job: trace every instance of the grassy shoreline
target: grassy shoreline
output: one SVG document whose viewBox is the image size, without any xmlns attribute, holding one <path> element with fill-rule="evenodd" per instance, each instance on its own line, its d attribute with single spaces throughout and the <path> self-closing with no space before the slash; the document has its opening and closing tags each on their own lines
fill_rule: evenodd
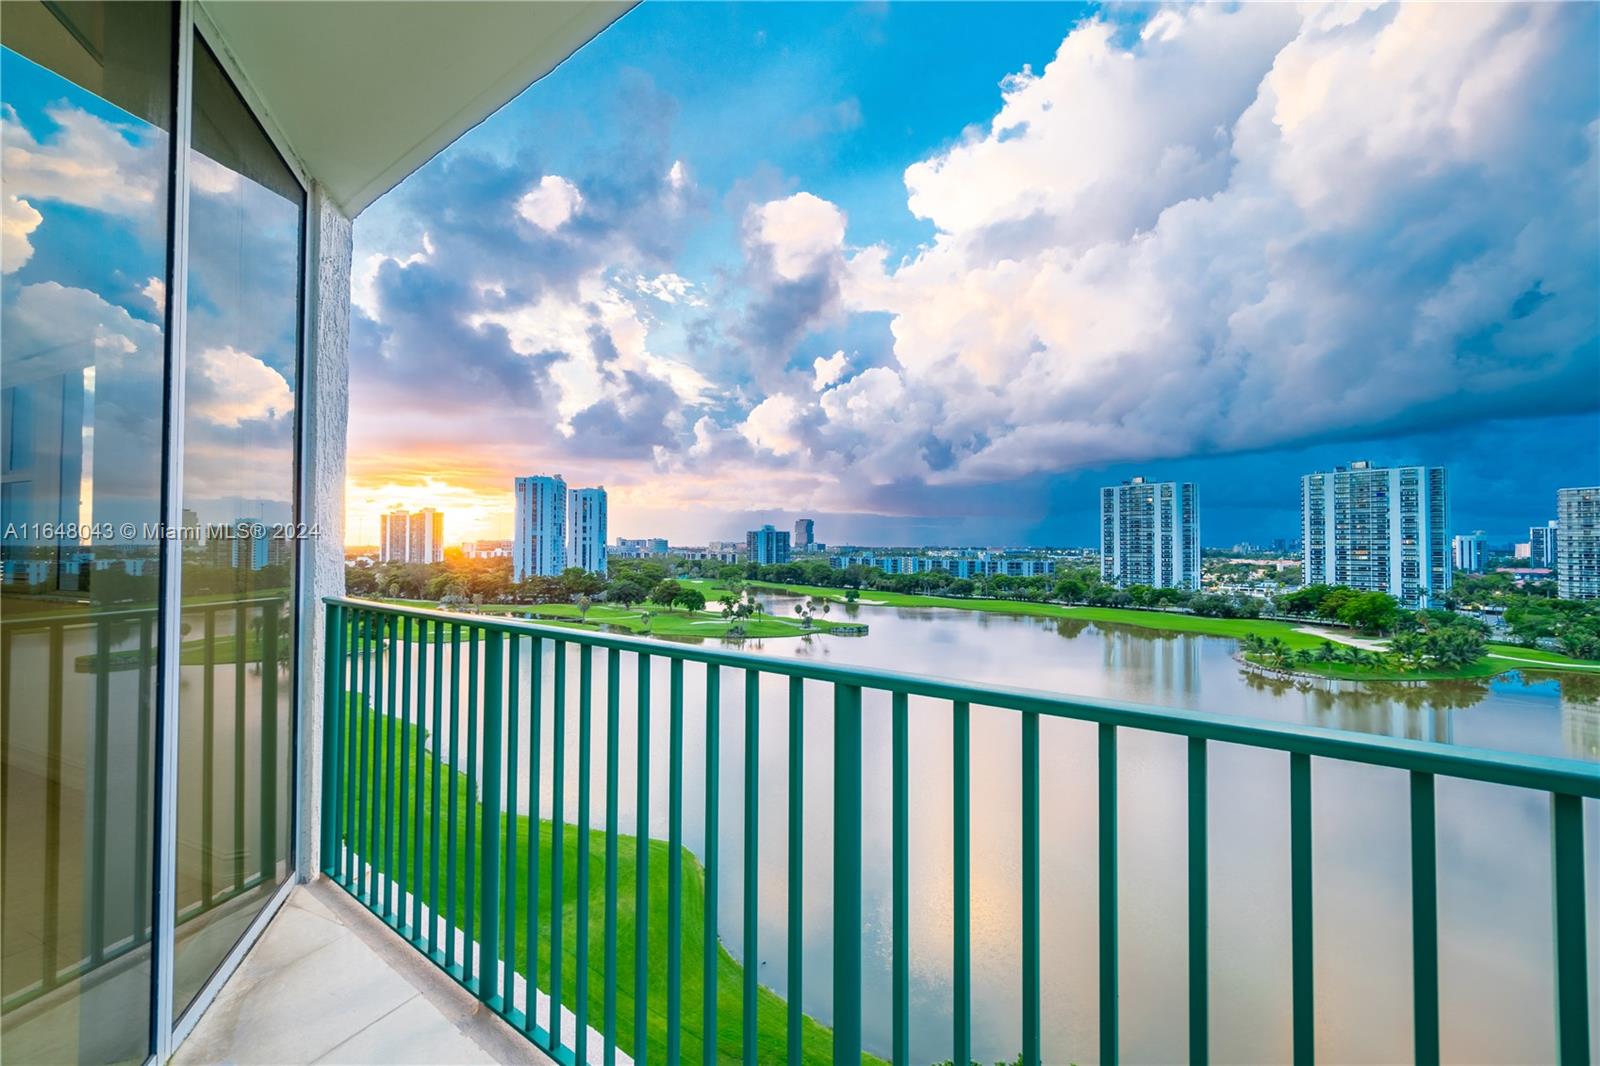
<svg viewBox="0 0 1600 1066">
<path fill-rule="evenodd" d="M 766 615 L 735 621 L 724 619 L 719 611 L 692 611 L 643 605 L 624 607 L 601 603 L 593 604 L 582 618 L 575 604 L 550 603 L 546 604 L 487 604 L 464 613 L 526 618 L 537 623 L 591 631 L 621 631 L 634 635 L 667 638 L 729 639 L 729 629 L 737 624 L 744 627 L 743 639 L 758 639 L 809 636 L 855 626 L 854 622 L 838 622 L 816 617 L 809 628 L 804 627 L 799 618 Z M 397 599 L 383 599 L 383 603 L 437 610 L 439 605 L 432 601 Z"/>
<path fill-rule="evenodd" d="M 963 598 L 862 590 L 858 603 L 896 607 L 941 608 L 1124 625 L 1159 631 L 1212 636 L 1238 640 L 1251 633 L 1280 639 L 1292 650 L 1315 650 L 1330 638 L 1301 630 L 1308 623 L 1266 619 L 1226 619 L 1150 609 L 1083 606 L 996 599 Z M 1474 680 L 1518 670 L 1568 671 L 1587 674 L 1600 673 L 1600 662 L 1576 659 L 1559 653 L 1499 643 L 1489 643 L 1485 657 L 1460 669 L 1405 671 L 1387 667 L 1374 668 L 1335 663 L 1298 665 L 1290 672 L 1350 681 Z M 765 582 L 748 582 L 747 587 L 778 593 L 825 598 L 833 602 L 846 602 L 844 590 L 817 586 L 788 586 Z M 713 581 L 685 581 L 711 598 L 726 590 Z"/>
<path fill-rule="evenodd" d="M 614 981 L 605 969 L 606 836 L 602 822 L 583 839 L 570 819 L 562 829 L 562 1003 L 576 1013 L 579 1001 L 576 985 L 579 853 L 584 848 L 588 875 L 587 916 L 589 975 L 586 1000 L 588 1022 L 597 1028 L 603 1019 L 606 987 L 616 984 L 617 1047 L 634 1057 L 635 948 L 637 943 L 636 874 L 640 842 L 636 836 L 617 836 L 617 970 Z M 529 841 L 537 831 L 540 920 L 536 929 L 535 983 L 542 991 L 550 988 L 553 822 L 517 814 L 512 820 L 515 843 L 514 864 L 502 841 L 501 870 L 513 865 L 518 895 L 514 909 L 514 957 L 517 971 L 527 977 Z M 404 836 L 407 856 L 422 854 L 422 883 L 411 887 L 431 907 L 429 858 L 434 842 L 427 825 L 432 802 L 432 758 L 422 743 L 426 731 L 379 713 L 364 714 L 351 705 L 350 727 L 377 725 L 380 739 L 374 762 L 381 769 L 387 756 L 381 740 L 392 725 L 395 751 L 405 737 L 407 778 L 403 808 L 408 824 Z M 684 1061 L 701 1061 L 704 984 L 705 869 L 692 852 L 682 847 L 681 1051 Z M 667 1028 L 668 880 L 671 854 L 666 840 L 647 839 L 648 885 L 647 936 L 647 1025 L 650 1060 L 665 1061 Z M 743 966 L 717 943 L 717 1059 L 737 1062 L 742 1056 Z M 758 985 L 756 1050 L 758 1062 L 783 1061 L 787 1046 L 787 1003 L 775 993 Z M 468 776 L 445 765 L 440 835 L 448 828 L 451 799 L 455 808 L 455 847 L 464 849 L 469 825 L 481 818 L 481 807 L 470 799 Z M 459 928 L 467 929 L 469 900 L 476 898 L 478 880 L 469 881 L 464 852 L 460 852 L 453 886 L 441 879 L 439 912 Z M 801 1035 L 802 1059 L 809 1063 L 829 1063 L 833 1054 L 830 1028 L 804 1015 Z M 399 849 L 401 835 L 396 820 L 387 813 L 387 788 L 378 796 L 371 819 L 376 846 L 382 839 L 386 823 Z M 421 807 L 423 824 L 411 825 L 411 812 Z M 380 853 L 372 868 L 387 871 L 388 863 Z M 437 843 L 443 868 L 448 841 Z M 397 862 L 407 882 L 411 874 Z M 390 753 L 396 769 L 402 760 Z"/>
</svg>

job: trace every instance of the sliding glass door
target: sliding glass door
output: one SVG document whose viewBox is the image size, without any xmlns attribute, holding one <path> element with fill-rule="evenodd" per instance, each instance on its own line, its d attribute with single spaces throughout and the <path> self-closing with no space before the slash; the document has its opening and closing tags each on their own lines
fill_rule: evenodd
<svg viewBox="0 0 1600 1066">
<path fill-rule="evenodd" d="M 204 43 L 194 42 L 192 147 L 187 158 L 190 182 L 183 461 L 184 502 L 205 532 L 205 540 L 185 547 L 181 574 L 184 654 L 181 663 L 175 1010 L 183 1011 L 290 871 L 290 758 L 294 487 L 303 191 Z"/>
<path fill-rule="evenodd" d="M 300 372 L 305 191 L 179 3 L 6 1 L 0 33 L 0 579 L 0 1062 L 146 1062 L 182 1014 L 222 977 L 219 968 L 293 873 L 296 426 Z M 161 884 L 174 886 L 166 914 L 158 913 Z"/>
</svg>

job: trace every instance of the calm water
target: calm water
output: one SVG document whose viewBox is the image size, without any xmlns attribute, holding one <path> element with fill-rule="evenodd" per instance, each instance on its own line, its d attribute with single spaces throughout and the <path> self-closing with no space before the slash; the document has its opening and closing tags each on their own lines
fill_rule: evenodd
<svg viewBox="0 0 1600 1066">
<path fill-rule="evenodd" d="M 1240 673 L 1231 641 L 1082 623 L 861 605 L 854 615 L 872 627 L 869 636 L 771 640 L 748 648 L 768 654 L 1504 749 L 1594 759 L 1600 751 L 1600 680 L 1515 675 L 1495 682 L 1335 693 L 1262 683 Z M 1438 782 L 1442 1001 L 1445 1057 L 1462 1061 L 1547 1062 L 1553 1053 L 1548 805 L 1544 796 L 1466 782 Z M 1314 764 L 1316 956 L 1319 1056 L 1329 1062 L 1390 1062 L 1411 1057 L 1408 784 L 1404 773 L 1318 762 Z M 1211 746 L 1212 1056 L 1226 1062 L 1285 1061 L 1290 1055 L 1287 758 L 1281 754 Z M 1187 1057 L 1185 776 L 1183 739 L 1122 730 L 1119 761 L 1121 1041 L 1128 1061 L 1169 1062 Z M 1089 724 L 1046 720 L 1041 726 L 1044 1043 L 1047 1062 L 1093 1062 L 1098 1046 L 1095 732 Z M 1020 727 L 1012 712 L 972 708 L 973 1054 L 984 1061 L 1013 1057 L 1020 1048 Z M 931 1062 L 951 1055 L 951 712 L 945 703 L 911 700 L 911 931 L 914 1058 Z M 890 1037 L 890 727 L 887 697 L 867 693 L 864 709 L 864 1027 L 870 1048 L 886 1051 Z M 829 687 L 806 684 L 803 1005 L 820 1020 L 831 1017 L 832 717 Z M 787 679 L 767 678 L 760 688 L 759 920 L 761 981 L 784 996 L 786 989 Z M 741 954 L 745 725 L 743 672 L 720 671 L 720 931 L 726 945 Z M 705 856 L 705 670 L 692 664 L 685 670 L 685 842 Z M 667 663 L 657 661 L 651 677 L 657 712 L 651 720 L 651 836 L 667 836 Z M 621 831 L 635 831 L 635 664 L 624 657 L 620 692 Z M 592 824 L 603 827 L 605 658 L 596 655 Z M 577 722 L 568 711 L 566 811 L 570 822 L 577 808 Z M 1589 804 L 1590 887 L 1600 884 L 1600 810 Z M 568 694 L 576 695 L 578 650 L 569 648 Z M 547 761 L 539 808 L 551 813 Z M 792 600 L 773 597 L 768 609 L 792 614 Z M 552 723 L 545 713 L 542 746 L 550 752 Z M 528 808 L 525 766 L 517 803 Z"/>
</svg>

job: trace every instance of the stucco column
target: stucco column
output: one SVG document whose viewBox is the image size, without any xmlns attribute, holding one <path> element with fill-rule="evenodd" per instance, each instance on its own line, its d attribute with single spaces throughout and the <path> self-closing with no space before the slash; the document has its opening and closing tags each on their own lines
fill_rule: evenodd
<svg viewBox="0 0 1600 1066">
<path fill-rule="evenodd" d="M 323 725 L 325 622 L 324 596 L 344 594 L 344 496 L 348 410 L 349 330 L 352 224 L 317 185 L 312 191 L 308 256 L 312 257 L 307 300 L 300 480 L 303 523 L 318 530 L 318 535 L 302 543 L 300 561 L 302 572 L 298 650 L 298 692 L 300 700 L 297 753 L 298 791 L 297 829 L 300 879 L 313 880 L 320 868 L 321 769 Z"/>
</svg>

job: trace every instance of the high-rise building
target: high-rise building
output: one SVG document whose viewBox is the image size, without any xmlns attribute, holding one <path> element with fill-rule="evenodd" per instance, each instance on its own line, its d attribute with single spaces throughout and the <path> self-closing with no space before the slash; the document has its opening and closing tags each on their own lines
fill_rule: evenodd
<svg viewBox="0 0 1600 1066">
<path fill-rule="evenodd" d="M 432 508 L 425 508 L 412 514 L 409 523 L 407 561 L 413 563 L 438 563 L 443 561 L 443 513 Z"/>
<path fill-rule="evenodd" d="M 1600 486 L 1560 489 L 1557 494 L 1556 547 L 1555 567 L 1559 597 L 1565 599 L 1600 599 Z"/>
<path fill-rule="evenodd" d="M 570 490 L 568 506 L 569 533 L 567 552 L 567 565 L 604 575 L 607 571 L 607 495 L 605 489 L 601 487 Z"/>
<path fill-rule="evenodd" d="M 1101 488 L 1101 570 L 1103 580 L 1123 586 L 1144 585 L 1159 588 L 1199 589 L 1201 569 L 1197 487 L 1193 483 L 1153 482 L 1137 476 L 1119 485 Z"/>
<path fill-rule="evenodd" d="M 1455 570 L 1475 573 L 1483 570 L 1486 555 L 1485 548 L 1485 533 L 1479 530 L 1469 534 L 1456 535 L 1452 540 L 1452 562 Z"/>
<path fill-rule="evenodd" d="M 1408 608 L 1430 607 L 1452 588 L 1446 472 L 1441 466 L 1378 467 L 1364 461 L 1302 477 L 1302 559 L 1305 584 L 1343 585 L 1362 591 L 1387 591 Z"/>
<path fill-rule="evenodd" d="M 792 544 L 793 550 L 800 552 L 810 550 L 815 543 L 814 528 L 814 520 L 807 518 L 797 519 L 794 525 Z"/>
<path fill-rule="evenodd" d="M 1528 539 L 1530 566 L 1555 569 L 1557 557 L 1557 521 L 1552 519 L 1544 526 L 1530 526 Z"/>
<path fill-rule="evenodd" d="M 379 562 L 434 563 L 443 562 L 443 514 L 432 508 L 424 508 L 416 512 L 397 510 L 380 515 Z"/>
<path fill-rule="evenodd" d="M 612 554 L 625 557 L 636 558 L 665 555 L 670 552 L 667 538 L 618 538 L 616 540 Z"/>
<path fill-rule="evenodd" d="M 568 490 L 561 476 L 537 475 L 515 478 L 514 490 L 513 580 L 520 582 L 532 576 L 558 576 L 566 566 L 566 547 Z"/>
<path fill-rule="evenodd" d="M 750 562 L 766 565 L 790 562 L 790 532 L 776 530 L 772 524 L 765 524 L 758 530 L 748 531 L 746 540 L 747 556 Z"/>
<path fill-rule="evenodd" d="M 410 513 L 405 510 L 395 510 L 380 515 L 379 560 L 382 563 L 406 561 L 409 548 Z"/>
</svg>

